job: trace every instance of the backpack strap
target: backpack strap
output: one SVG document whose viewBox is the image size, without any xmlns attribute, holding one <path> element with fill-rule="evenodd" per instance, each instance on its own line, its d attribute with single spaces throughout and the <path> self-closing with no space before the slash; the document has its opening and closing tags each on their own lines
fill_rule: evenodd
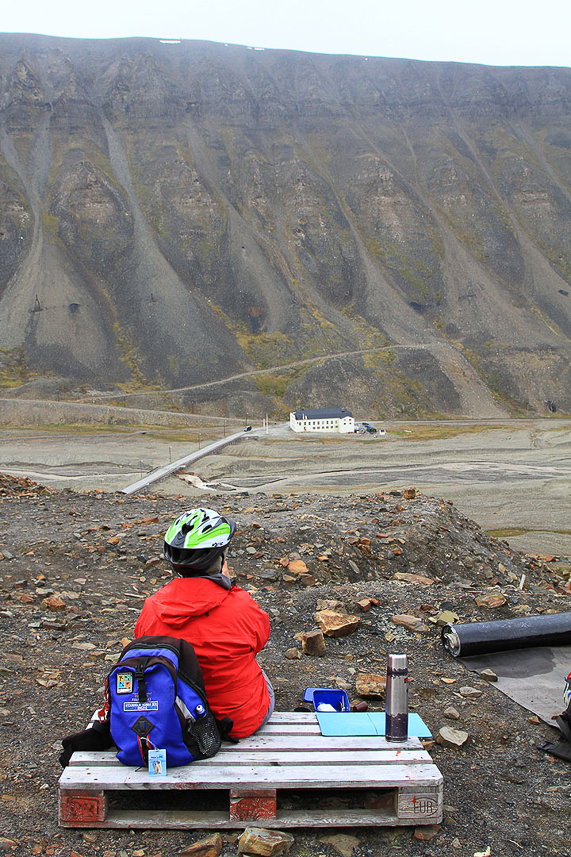
<svg viewBox="0 0 571 857">
<path fill-rule="evenodd" d="M 239 739 L 230 735 L 232 729 L 234 724 L 232 719 L 225 715 L 222 719 L 216 719 L 216 724 L 222 740 L 234 743 L 239 743 Z"/>
<path fill-rule="evenodd" d="M 146 688 L 144 672 L 149 660 L 149 656 L 141 656 L 137 661 L 137 663 L 134 675 L 138 682 L 138 699 L 139 703 L 146 703 L 148 699 Z"/>
</svg>

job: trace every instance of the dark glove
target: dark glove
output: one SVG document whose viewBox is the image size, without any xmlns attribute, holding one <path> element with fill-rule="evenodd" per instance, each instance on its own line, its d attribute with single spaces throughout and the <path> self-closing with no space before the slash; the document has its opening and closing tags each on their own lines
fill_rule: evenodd
<svg viewBox="0 0 571 857">
<path fill-rule="evenodd" d="M 64 768 L 68 765 L 73 753 L 77 751 L 101 751 L 113 746 L 113 742 L 111 738 L 109 720 L 101 722 L 96 722 L 89 728 L 81 732 L 65 737 L 62 741 L 63 750 L 59 756 L 59 762 Z"/>
</svg>

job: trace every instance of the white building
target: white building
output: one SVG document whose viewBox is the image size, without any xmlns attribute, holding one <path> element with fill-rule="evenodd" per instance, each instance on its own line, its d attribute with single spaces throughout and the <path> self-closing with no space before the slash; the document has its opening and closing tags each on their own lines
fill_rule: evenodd
<svg viewBox="0 0 571 857">
<path fill-rule="evenodd" d="M 290 428 L 296 432 L 327 432 L 350 433 L 354 433 L 354 419 L 352 413 L 344 408 L 328 408 L 326 409 L 301 409 L 290 413 Z"/>
</svg>

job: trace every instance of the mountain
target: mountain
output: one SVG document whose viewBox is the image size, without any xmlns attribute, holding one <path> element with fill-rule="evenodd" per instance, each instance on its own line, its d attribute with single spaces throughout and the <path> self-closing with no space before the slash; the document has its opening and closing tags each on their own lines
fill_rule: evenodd
<svg viewBox="0 0 571 857">
<path fill-rule="evenodd" d="M 459 414 L 482 416 L 546 412 L 545 401 L 571 411 L 571 68 L 504 68 L 364 57 L 318 55 L 190 41 L 167 43 L 153 39 L 81 40 L 6 34 L 0 36 L 0 375 L 4 389 L 49 383 L 127 393 L 195 387 L 176 396 L 177 405 L 233 415 L 257 410 L 284 413 L 297 406 L 343 405 L 376 416 Z"/>
</svg>

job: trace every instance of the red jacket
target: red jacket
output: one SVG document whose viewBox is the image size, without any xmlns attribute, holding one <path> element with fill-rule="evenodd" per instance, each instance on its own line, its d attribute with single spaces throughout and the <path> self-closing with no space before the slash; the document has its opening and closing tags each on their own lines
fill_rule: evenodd
<svg viewBox="0 0 571 857">
<path fill-rule="evenodd" d="M 188 640 L 193 646 L 202 669 L 208 701 L 216 717 L 229 716 L 234 722 L 232 734 L 239 738 L 252 734 L 261 725 L 270 703 L 269 695 L 265 679 L 255 657 L 269 639 L 270 627 L 268 616 L 244 590 L 235 585 L 229 590 L 205 578 L 176 578 L 146 599 L 135 627 L 135 638 L 145 635 L 167 635 Z"/>
</svg>

